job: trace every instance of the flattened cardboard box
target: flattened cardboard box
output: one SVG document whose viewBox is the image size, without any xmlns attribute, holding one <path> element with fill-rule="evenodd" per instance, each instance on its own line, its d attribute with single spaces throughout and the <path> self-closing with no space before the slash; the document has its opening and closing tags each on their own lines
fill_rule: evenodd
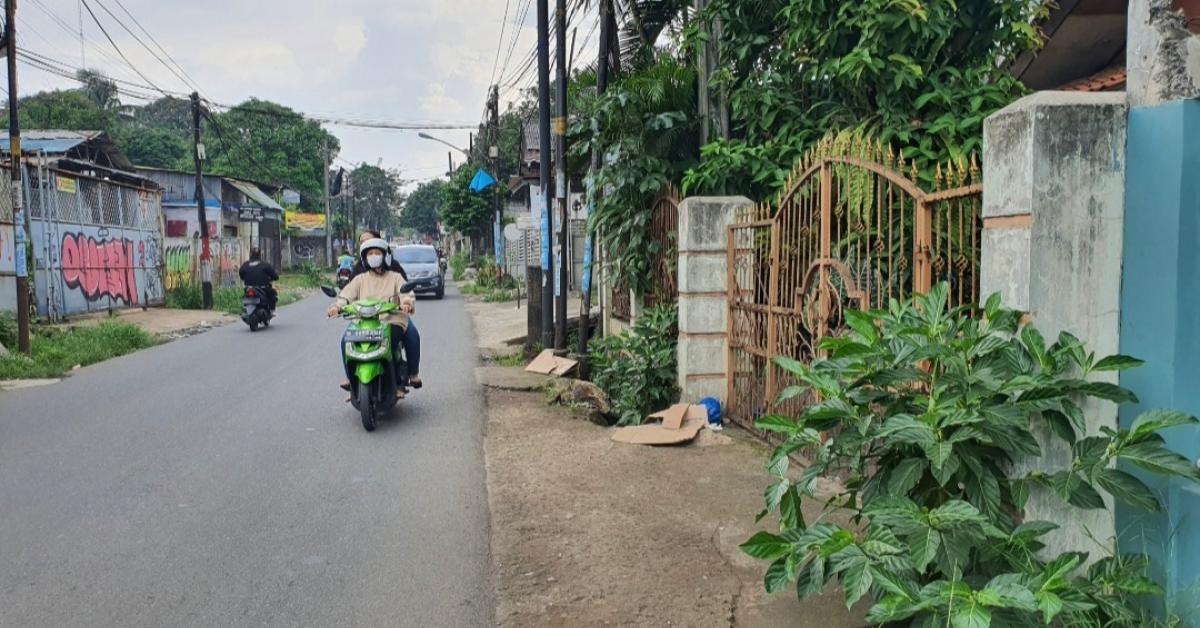
<svg viewBox="0 0 1200 628">
<path fill-rule="evenodd" d="M 574 369 L 578 365 L 577 361 L 565 358 L 555 356 L 553 350 L 547 349 L 540 353 L 525 369 L 525 371 L 539 374 L 561 376 L 565 375 Z"/>
<path fill-rule="evenodd" d="M 666 410 L 650 415 L 649 420 L 660 419 L 663 423 L 649 423 L 644 425 L 621 428 L 614 432 L 612 440 L 625 443 L 649 445 L 667 445 L 684 443 L 694 440 L 707 421 L 707 410 L 702 406 L 687 404 L 676 404 Z"/>
</svg>

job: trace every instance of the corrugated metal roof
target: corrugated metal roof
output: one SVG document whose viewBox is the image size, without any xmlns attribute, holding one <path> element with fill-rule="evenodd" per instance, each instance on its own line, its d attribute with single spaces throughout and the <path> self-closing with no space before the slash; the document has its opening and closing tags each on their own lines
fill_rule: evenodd
<svg viewBox="0 0 1200 628">
<path fill-rule="evenodd" d="M 21 143 L 22 153 L 33 153 L 44 152 L 50 155 L 62 155 L 88 140 L 80 138 L 52 138 L 40 139 L 28 137 L 23 134 Z M 6 135 L 0 138 L 0 151 L 8 152 L 10 148 L 10 138 Z"/>
<path fill-rule="evenodd" d="M 225 178 L 224 180 L 235 187 L 262 207 L 268 209 L 275 209 L 282 210 L 283 208 L 254 184 L 230 178 Z"/>
</svg>

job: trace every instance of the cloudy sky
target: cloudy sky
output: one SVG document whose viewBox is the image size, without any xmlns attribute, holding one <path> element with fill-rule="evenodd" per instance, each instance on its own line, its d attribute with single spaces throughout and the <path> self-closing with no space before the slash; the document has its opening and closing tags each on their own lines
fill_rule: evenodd
<svg viewBox="0 0 1200 628">
<path fill-rule="evenodd" d="M 498 46 L 502 47 L 497 66 L 503 66 L 509 47 L 515 45 L 509 65 L 495 70 L 501 84 L 521 69 L 534 44 L 536 9 L 528 0 L 337 0 L 86 0 L 125 56 L 155 85 L 167 91 L 192 91 L 104 10 L 108 9 L 137 34 L 139 28 L 121 9 L 126 8 L 214 102 L 233 104 L 252 96 L 271 100 L 314 115 L 399 122 L 476 123 L 481 119 Z M 77 69 L 84 64 L 121 80 L 142 84 L 147 82 L 121 60 L 79 0 L 24 0 L 18 7 L 19 46 Z M 343 159 L 400 168 L 406 179 L 421 179 L 445 173 L 447 147 L 418 138 L 415 131 L 375 130 L 326 125 L 341 141 Z M 42 90 L 77 86 L 70 81 L 23 64 L 19 68 L 21 95 Z M 430 131 L 458 146 L 467 147 L 468 131 Z M 595 18 L 580 14 L 577 24 L 580 48 Z M 502 89 L 502 109 L 517 92 Z M 501 25 L 506 23 L 504 41 L 500 45 Z M 82 16 L 83 50 L 78 31 Z M 535 78 L 531 71 L 522 83 Z"/>
</svg>

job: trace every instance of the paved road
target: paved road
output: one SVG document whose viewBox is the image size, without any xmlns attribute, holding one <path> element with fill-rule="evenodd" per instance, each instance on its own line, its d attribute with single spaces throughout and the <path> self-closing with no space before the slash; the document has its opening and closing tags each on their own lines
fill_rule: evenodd
<svg viewBox="0 0 1200 628">
<path fill-rule="evenodd" d="M 375 433 L 367 434 L 336 384 L 341 377 L 336 347 L 343 323 L 323 319 L 327 300 L 319 296 L 285 308 L 272 328 L 252 335 L 244 325 L 228 326 L 85 369 L 58 385 L 0 394 L 0 626 L 489 626 L 492 606 L 488 561 L 488 517 L 482 455 L 483 405 L 472 376 L 475 357 L 470 324 L 456 293 L 441 302 L 421 299 L 416 316 L 424 339 L 424 389 L 409 397 Z"/>
</svg>

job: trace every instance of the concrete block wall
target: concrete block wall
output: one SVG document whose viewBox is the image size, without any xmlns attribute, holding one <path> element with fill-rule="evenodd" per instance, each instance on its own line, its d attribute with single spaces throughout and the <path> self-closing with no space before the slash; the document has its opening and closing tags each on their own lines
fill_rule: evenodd
<svg viewBox="0 0 1200 628">
<path fill-rule="evenodd" d="M 1126 112 L 1124 93 L 1040 92 L 1022 99 L 987 118 L 984 128 L 984 173 L 981 299 L 1000 292 L 1006 305 L 1030 313 L 1034 325 L 1051 343 L 1062 330 L 1071 331 L 1100 356 L 1118 353 L 1124 207 Z M 1084 511 L 1065 508 L 1060 498 L 1049 492 L 1034 492 L 1029 503 L 1029 516 L 1066 524 L 1046 538 L 1051 552 L 1077 550 L 1096 555 L 1096 547 L 1087 534 L 1106 542 L 1116 535 L 1112 511 Z M 1041 433 L 1044 458 L 1013 471 L 1020 476 L 1035 469 L 1053 472 L 1070 467 L 1071 450 L 1058 439 Z M 1090 402 L 1084 406 L 1090 435 L 1098 434 L 1101 427 L 1117 427 L 1117 408 L 1108 402 Z M 1111 374 L 1103 380 L 1116 382 Z"/>
<path fill-rule="evenodd" d="M 751 206 L 751 201 L 744 197 L 694 197 L 683 200 L 679 206 L 678 239 L 678 303 L 679 325 L 678 350 L 678 382 L 683 400 L 693 402 L 708 396 L 716 397 L 724 403 L 727 391 L 727 330 L 728 320 L 727 279 L 727 245 L 729 230 L 739 209 Z"/>
</svg>

